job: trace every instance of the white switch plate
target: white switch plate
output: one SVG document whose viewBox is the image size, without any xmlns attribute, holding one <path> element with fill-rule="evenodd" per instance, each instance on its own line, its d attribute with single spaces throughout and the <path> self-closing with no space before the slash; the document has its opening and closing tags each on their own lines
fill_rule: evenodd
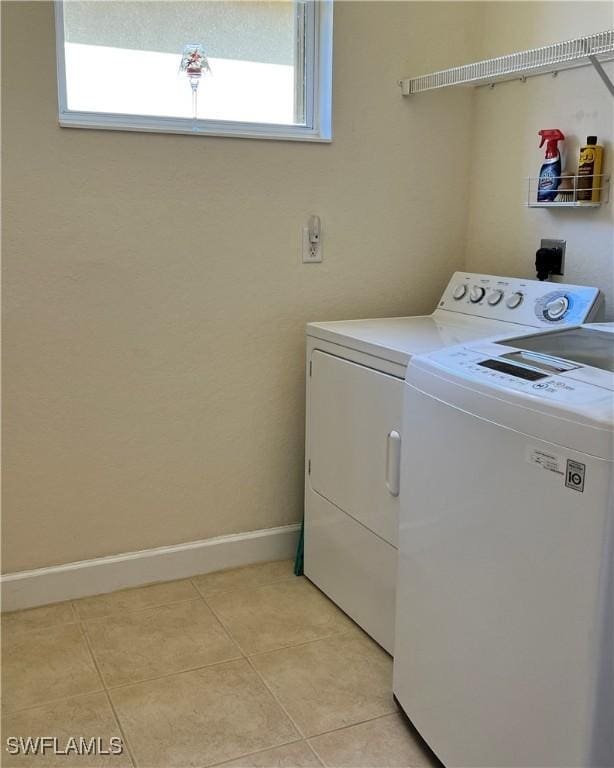
<svg viewBox="0 0 614 768">
<path fill-rule="evenodd" d="M 309 239 L 309 228 L 305 225 L 302 230 L 302 259 L 303 263 L 318 263 L 322 261 L 322 244 L 321 240 L 317 243 L 311 243 Z"/>
</svg>

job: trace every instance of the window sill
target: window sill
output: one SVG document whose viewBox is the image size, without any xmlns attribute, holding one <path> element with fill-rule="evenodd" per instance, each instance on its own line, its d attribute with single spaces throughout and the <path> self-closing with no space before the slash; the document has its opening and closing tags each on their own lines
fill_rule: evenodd
<svg viewBox="0 0 614 768">
<path fill-rule="evenodd" d="M 194 121 L 182 118 L 146 117 L 130 115 L 114 115 L 99 113 L 64 111 L 59 114 L 59 123 L 61 127 L 90 129 L 181 134 L 196 136 L 209 136 L 265 139 L 274 140 L 331 143 L 332 139 L 331 131 L 324 132 L 305 126 L 298 126 L 206 120 Z"/>
</svg>

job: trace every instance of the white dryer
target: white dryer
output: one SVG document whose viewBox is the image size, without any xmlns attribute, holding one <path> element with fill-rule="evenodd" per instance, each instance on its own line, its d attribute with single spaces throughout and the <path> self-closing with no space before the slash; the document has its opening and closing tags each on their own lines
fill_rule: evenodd
<svg viewBox="0 0 614 768">
<path fill-rule="evenodd" d="M 396 699 L 430 747 L 446 766 L 570 767 L 614 765 L 614 326 L 597 325 L 502 340 L 473 343 L 413 358 L 407 372 L 403 429 L 412 433 L 403 450 L 397 623 L 394 668 L 394 691 Z"/>
<path fill-rule="evenodd" d="M 433 313 L 427 316 L 317 323 L 307 325 L 307 390 L 305 496 L 305 574 L 365 630 L 389 652 L 393 651 L 399 508 L 399 476 L 401 441 L 402 404 L 405 375 L 410 356 L 497 334 L 508 335 L 513 327 L 520 331 L 582 322 L 595 318 L 602 302 L 599 291 L 593 288 L 459 272 L 454 274 Z"/>
</svg>

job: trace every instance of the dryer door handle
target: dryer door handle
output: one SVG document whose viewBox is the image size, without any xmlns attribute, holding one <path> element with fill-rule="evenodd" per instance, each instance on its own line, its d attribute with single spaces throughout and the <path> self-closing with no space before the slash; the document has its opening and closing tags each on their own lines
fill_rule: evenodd
<svg viewBox="0 0 614 768">
<path fill-rule="evenodd" d="M 401 446 L 401 437 L 398 431 L 393 430 L 388 433 L 387 442 L 386 469 L 386 485 L 390 494 L 394 497 L 399 496 L 400 484 L 400 468 Z"/>
</svg>

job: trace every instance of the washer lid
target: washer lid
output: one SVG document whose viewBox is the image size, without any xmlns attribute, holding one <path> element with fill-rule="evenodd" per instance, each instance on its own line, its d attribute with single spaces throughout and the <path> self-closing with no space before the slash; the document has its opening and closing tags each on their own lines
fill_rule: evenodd
<svg viewBox="0 0 614 768">
<path fill-rule="evenodd" d="M 543 355 L 562 359 L 583 366 L 587 366 L 609 372 L 614 372 L 614 323 L 594 324 L 577 328 L 567 329 L 520 338 L 506 339 L 498 342 L 499 344 L 533 352 Z"/>
</svg>

